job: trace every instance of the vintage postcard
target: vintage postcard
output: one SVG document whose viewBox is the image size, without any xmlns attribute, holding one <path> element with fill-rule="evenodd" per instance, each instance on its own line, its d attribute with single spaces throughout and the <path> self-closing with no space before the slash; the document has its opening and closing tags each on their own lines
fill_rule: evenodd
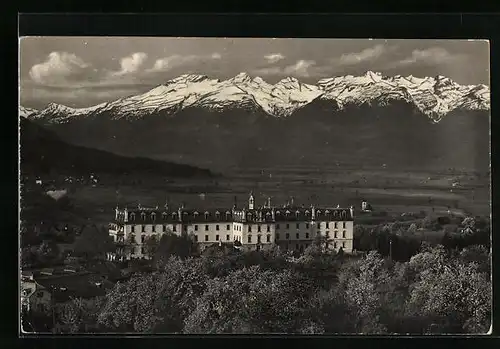
<svg viewBox="0 0 500 349">
<path fill-rule="evenodd" d="M 489 42 L 482 40 L 419 40 L 118 37 L 24 37 L 20 38 L 19 115 L 20 139 L 20 321 L 22 333 L 253 334 L 486 334 L 491 329 L 492 301 L 490 227 L 490 103 Z"/>
</svg>

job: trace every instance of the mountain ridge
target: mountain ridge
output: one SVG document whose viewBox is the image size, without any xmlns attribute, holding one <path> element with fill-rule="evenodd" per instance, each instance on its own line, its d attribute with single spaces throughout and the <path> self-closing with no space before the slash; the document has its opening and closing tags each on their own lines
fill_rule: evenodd
<svg viewBox="0 0 500 349">
<path fill-rule="evenodd" d="M 49 123 L 66 123 L 78 119 L 108 114 L 114 119 L 138 120 L 159 112 L 168 115 L 174 115 L 184 109 L 194 107 L 219 112 L 231 109 L 244 109 L 252 111 L 263 111 L 267 116 L 281 118 L 290 116 L 302 108 L 318 100 L 332 104 L 332 110 L 342 110 L 349 106 L 355 106 L 376 104 L 383 106 L 399 100 L 411 105 L 434 122 L 438 122 L 453 110 L 490 110 L 490 88 L 484 84 L 472 85 L 460 85 L 444 76 L 418 78 L 411 75 L 406 77 L 400 75 L 386 76 L 376 72 L 368 71 L 363 75 L 358 76 L 348 75 L 321 79 L 314 85 L 306 84 L 293 77 L 285 77 L 275 84 L 269 84 L 260 77 L 252 77 L 246 73 L 239 73 L 234 77 L 223 81 L 198 74 L 185 74 L 172 79 L 145 92 L 132 96 L 84 108 L 74 108 L 51 102 L 46 108 L 38 111 L 20 106 L 20 113 L 31 119 Z"/>
</svg>

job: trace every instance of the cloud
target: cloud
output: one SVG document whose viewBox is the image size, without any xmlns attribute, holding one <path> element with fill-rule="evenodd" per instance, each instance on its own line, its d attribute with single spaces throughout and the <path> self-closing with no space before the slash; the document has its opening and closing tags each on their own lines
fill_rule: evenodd
<svg viewBox="0 0 500 349">
<path fill-rule="evenodd" d="M 279 53 L 275 53 L 271 54 L 264 56 L 264 58 L 268 63 L 272 64 L 277 62 L 285 58 L 286 57 Z"/>
<path fill-rule="evenodd" d="M 316 62 L 312 60 L 298 60 L 295 64 L 285 67 L 283 71 L 286 74 L 297 76 L 306 77 L 313 75 L 311 71 L 309 70 L 315 66 Z"/>
<path fill-rule="evenodd" d="M 152 73 L 157 72 L 165 72 L 178 67 L 190 64 L 206 61 L 220 60 L 222 56 L 218 53 L 214 53 L 209 55 L 174 55 L 158 59 L 154 63 L 153 67 L 146 69 L 146 72 Z"/>
<path fill-rule="evenodd" d="M 365 49 L 359 52 L 344 54 L 337 59 L 333 60 L 337 63 L 341 65 L 354 65 L 373 60 L 378 58 L 387 51 L 384 46 L 380 44 L 373 47 Z"/>
<path fill-rule="evenodd" d="M 80 79 L 86 76 L 90 78 L 92 74 L 96 72 L 90 65 L 74 54 L 66 52 L 53 52 L 49 54 L 44 62 L 32 66 L 29 72 L 29 75 L 34 82 L 44 85 L 47 84 L 57 85 Z"/>
<path fill-rule="evenodd" d="M 463 54 L 452 54 L 445 49 L 440 47 L 432 47 L 427 49 L 421 50 L 413 50 L 410 56 L 401 60 L 396 63 L 398 66 L 402 66 L 421 63 L 424 64 L 445 64 L 449 63 L 466 58 L 467 56 Z"/>
<path fill-rule="evenodd" d="M 122 76 L 131 74 L 135 73 L 139 70 L 146 60 L 148 56 L 145 52 L 137 52 L 121 59 L 120 62 L 121 70 L 111 73 L 111 75 L 116 76 Z"/>
</svg>

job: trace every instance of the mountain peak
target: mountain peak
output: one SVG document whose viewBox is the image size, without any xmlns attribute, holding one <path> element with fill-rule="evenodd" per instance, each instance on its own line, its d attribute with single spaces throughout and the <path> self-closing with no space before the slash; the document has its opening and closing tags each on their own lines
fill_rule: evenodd
<svg viewBox="0 0 500 349">
<path fill-rule="evenodd" d="M 241 72 L 231 79 L 231 81 L 236 82 L 246 82 L 251 80 L 251 77 L 245 72 Z"/>
<path fill-rule="evenodd" d="M 184 82 L 200 82 L 209 79 L 208 76 L 200 74 L 184 74 L 168 81 L 167 84 L 173 83 Z"/>
</svg>

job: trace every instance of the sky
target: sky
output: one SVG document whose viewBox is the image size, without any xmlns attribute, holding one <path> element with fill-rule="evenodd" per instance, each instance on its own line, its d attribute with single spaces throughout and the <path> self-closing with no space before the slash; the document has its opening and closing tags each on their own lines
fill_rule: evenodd
<svg viewBox="0 0 500 349">
<path fill-rule="evenodd" d="M 259 76 L 269 83 L 275 83 L 285 77 L 294 77 L 305 83 L 313 84 L 322 78 L 344 75 L 360 75 L 369 70 L 387 75 L 398 75 L 419 77 L 445 75 L 460 84 L 489 84 L 489 45 L 488 41 L 448 40 L 311 39 L 215 38 L 110 37 L 26 37 L 20 39 L 19 77 L 20 103 L 25 107 L 42 109 L 52 102 L 74 107 L 86 107 L 145 92 L 182 74 L 194 73 L 206 75 L 212 78 L 228 79 L 243 71 L 254 77 Z"/>
</svg>

